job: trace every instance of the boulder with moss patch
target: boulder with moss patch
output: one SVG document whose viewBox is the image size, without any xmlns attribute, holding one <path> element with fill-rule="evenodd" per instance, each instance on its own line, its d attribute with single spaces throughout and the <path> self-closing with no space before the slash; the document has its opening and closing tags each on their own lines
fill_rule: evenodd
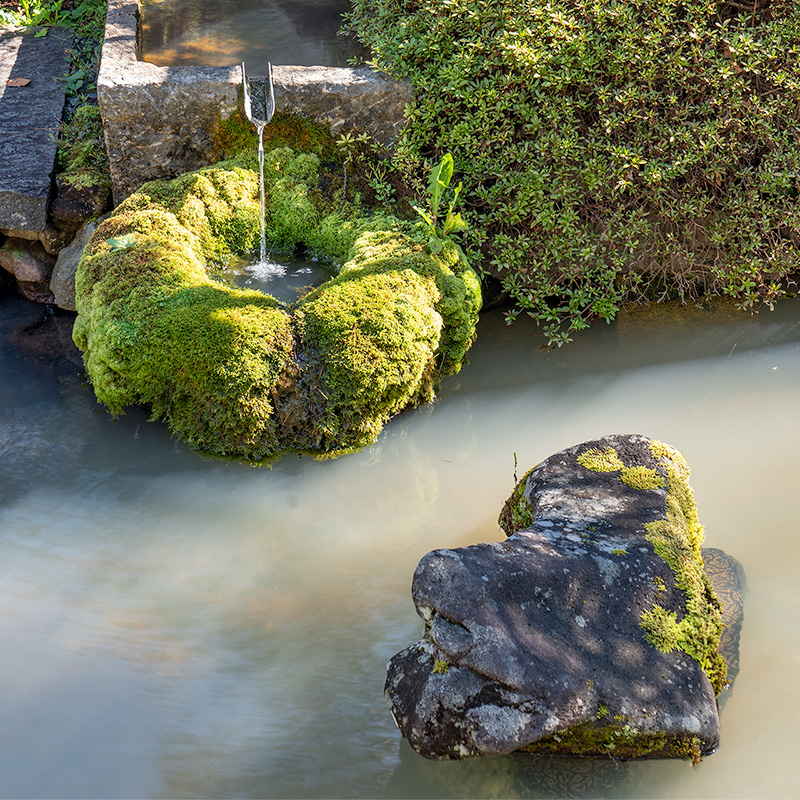
<svg viewBox="0 0 800 800">
<path fill-rule="evenodd" d="M 116 413 L 133 404 L 147 405 L 188 445 L 211 454 L 261 462 L 291 451 L 333 456 L 371 444 L 392 414 L 431 398 L 441 377 L 457 371 L 473 339 L 480 301 L 479 281 L 456 246 L 449 244 L 438 255 L 427 253 L 413 227 L 392 217 L 369 216 L 337 197 L 320 177 L 320 160 L 313 154 L 298 154 L 284 147 L 265 154 L 266 224 L 269 246 L 290 251 L 302 244 L 337 267 L 338 275 L 290 306 L 259 292 L 227 284 L 218 267 L 233 254 L 252 251 L 260 235 L 259 178 L 246 158 L 190 173 L 171 181 L 148 183 L 124 202 L 98 228 L 84 252 L 76 279 L 77 318 L 74 333 L 98 399 Z"/>
<path fill-rule="evenodd" d="M 718 651 L 722 625 L 720 604 L 704 571 L 701 549 L 703 530 L 698 522 L 686 462 L 675 449 L 642 436 L 618 435 L 582 444 L 551 456 L 525 475 L 507 502 L 500 519 L 507 541 L 428 553 L 414 572 L 412 595 L 426 628 L 424 638 L 390 660 L 385 690 L 394 718 L 411 745 L 426 758 L 445 758 L 500 754 L 514 751 L 583 756 L 699 758 L 718 746 L 719 726 L 716 696 L 726 682 L 726 664 Z"/>
</svg>

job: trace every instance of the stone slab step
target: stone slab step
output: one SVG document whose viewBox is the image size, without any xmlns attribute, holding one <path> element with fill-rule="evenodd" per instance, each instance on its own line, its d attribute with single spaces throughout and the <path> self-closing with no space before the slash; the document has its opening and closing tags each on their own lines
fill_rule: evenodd
<svg viewBox="0 0 800 800">
<path fill-rule="evenodd" d="M 39 38 L 35 36 L 36 29 L 0 28 L 0 229 L 19 231 L 41 231 L 45 229 L 56 151 L 56 141 L 65 103 L 64 84 L 56 79 L 65 76 L 68 66 L 68 51 L 72 41 L 71 32 L 51 28 L 47 35 Z M 24 78 L 30 82 L 23 86 L 9 86 L 7 82 Z"/>
</svg>

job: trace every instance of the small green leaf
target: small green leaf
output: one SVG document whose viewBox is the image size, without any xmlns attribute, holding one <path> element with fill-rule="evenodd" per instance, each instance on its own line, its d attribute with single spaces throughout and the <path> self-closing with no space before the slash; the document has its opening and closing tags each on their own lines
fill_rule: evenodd
<svg viewBox="0 0 800 800">
<path fill-rule="evenodd" d="M 434 222 L 430 215 L 420 207 L 416 205 L 412 205 L 412 207 L 419 215 L 427 225 L 433 228 L 434 226 Z"/>
<path fill-rule="evenodd" d="M 438 213 L 438 209 L 440 200 L 443 190 L 447 188 L 452 178 L 454 167 L 453 157 L 450 153 L 446 153 L 439 164 L 431 173 L 429 181 L 429 191 L 431 199 L 432 216 L 435 219 Z"/>
<path fill-rule="evenodd" d="M 466 230 L 468 226 L 459 213 L 450 211 L 443 226 L 442 235 L 446 236 L 448 233 L 462 231 Z"/>
<path fill-rule="evenodd" d="M 134 234 L 127 234 L 117 238 L 110 238 L 106 239 L 106 243 L 111 247 L 111 252 L 117 252 L 126 251 L 133 248 L 136 244 L 136 240 Z"/>
</svg>

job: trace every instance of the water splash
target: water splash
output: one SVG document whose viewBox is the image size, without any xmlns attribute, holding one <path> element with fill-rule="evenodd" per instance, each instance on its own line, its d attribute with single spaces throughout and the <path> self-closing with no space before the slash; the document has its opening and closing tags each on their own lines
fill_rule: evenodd
<svg viewBox="0 0 800 800">
<path fill-rule="evenodd" d="M 252 278 L 246 282 L 249 283 L 253 280 L 266 283 L 274 278 L 285 276 L 288 268 L 284 265 L 271 260 L 267 256 L 262 248 L 261 260 L 246 267 L 246 271 Z"/>
</svg>

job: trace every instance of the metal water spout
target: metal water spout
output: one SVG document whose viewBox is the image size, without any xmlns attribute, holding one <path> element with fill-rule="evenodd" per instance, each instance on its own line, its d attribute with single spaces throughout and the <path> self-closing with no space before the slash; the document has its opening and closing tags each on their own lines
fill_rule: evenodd
<svg viewBox="0 0 800 800">
<path fill-rule="evenodd" d="M 265 219 L 264 159 L 263 138 L 264 129 L 274 115 L 275 103 L 271 68 L 271 64 L 267 62 L 267 73 L 263 76 L 247 76 L 245 68 L 245 62 L 242 62 L 243 105 L 245 113 L 249 121 L 257 128 L 258 140 L 259 181 L 261 213 L 260 259 L 257 265 L 261 266 L 273 264 L 267 259 L 266 244 Z"/>
<path fill-rule="evenodd" d="M 266 75 L 248 76 L 245 69 L 245 62 L 241 62 L 242 74 L 244 110 L 249 121 L 258 128 L 267 125 L 274 115 L 275 107 L 274 91 L 272 77 L 271 65 L 268 61 Z"/>
</svg>

